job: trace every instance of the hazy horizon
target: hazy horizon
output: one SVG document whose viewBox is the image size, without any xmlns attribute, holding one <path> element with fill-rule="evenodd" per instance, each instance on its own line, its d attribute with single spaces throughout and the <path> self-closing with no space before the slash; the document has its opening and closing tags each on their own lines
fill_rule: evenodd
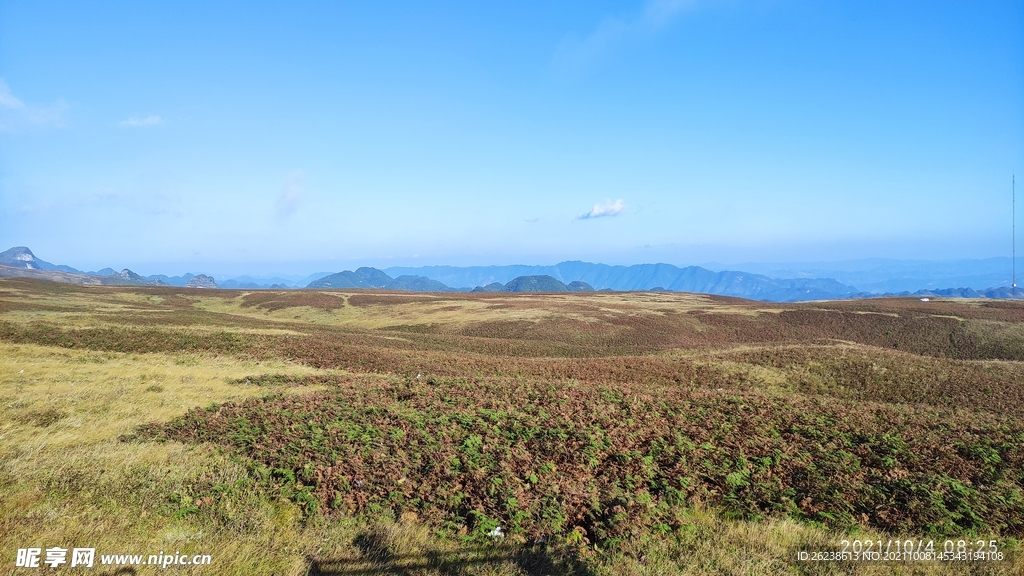
<svg viewBox="0 0 1024 576">
<path fill-rule="evenodd" d="M 616 263 L 593 260 L 570 259 L 553 262 L 512 262 L 464 265 L 413 263 L 407 265 L 383 264 L 379 262 L 353 262 L 346 265 L 340 262 L 325 262 L 319 267 L 300 262 L 283 263 L 275 269 L 273 264 L 263 263 L 263 272 L 248 268 L 200 267 L 193 265 L 172 266 L 157 264 L 134 266 L 113 265 L 98 267 L 80 267 L 68 262 L 51 261 L 37 253 L 37 258 L 58 265 L 67 265 L 85 272 L 94 272 L 108 267 L 116 271 L 126 268 L 144 276 L 181 276 L 187 273 L 210 275 L 219 281 L 245 279 L 276 283 L 282 279 L 289 284 L 302 286 L 327 275 L 364 266 L 380 269 L 394 276 L 405 274 L 421 275 L 444 281 L 433 269 L 448 269 L 524 267 L 542 268 L 573 261 L 624 267 L 658 264 L 668 264 L 683 268 L 697 266 L 716 272 L 739 271 L 781 279 L 794 278 L 829 278 L 868 292 L 897 292 L 905 290 L 956 288 L 968 287 L 978 289 L 1009 286 L 1011 258 L 1007 257 L 938 260 L 883 258 L 871 258 L 823 261 L 763 262 L 725 263 L 712 261 L 698 262 L 671 262 L 649 261 Z M 459 285 L 451 287 L 473 287 Z M 285 272 L 289 268 L 295 271 Z"/>
</svg>

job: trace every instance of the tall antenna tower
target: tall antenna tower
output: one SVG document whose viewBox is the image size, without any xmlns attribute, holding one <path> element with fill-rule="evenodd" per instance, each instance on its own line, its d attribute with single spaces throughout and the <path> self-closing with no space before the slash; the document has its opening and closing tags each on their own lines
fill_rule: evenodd
<svg viewBox="0 0 1024 576">
<path fill-rule="evenodd" d="M 1012 177 L 1012 256 L 1012 287 L 1011 294 L 1015 296 L 1016 290 L 1015 267 L 1016 258 L 1015 260 L 1015 173 Z"/>
</svg>

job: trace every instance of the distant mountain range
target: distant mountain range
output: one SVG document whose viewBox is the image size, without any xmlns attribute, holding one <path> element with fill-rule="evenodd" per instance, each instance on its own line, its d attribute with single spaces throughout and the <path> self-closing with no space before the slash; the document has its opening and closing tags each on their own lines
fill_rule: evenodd
<svg viewBox="0 0 1024 576">
<path fill-rule="evenodd" d="M 501 284 L 504 290 L 507 283 L 522 277 L 548 277 L 565 287 L 574 282 L 580 282 L 597 290 L 633 291 L 638 290 L 675 291 L 719 294 L 759 300 L 783 301 L 846 298 L 857 296 L 861 293 L 855 288 L 830 279 L 812 278 L 779 280 L 766 276 L 734 271 L 715 272 L 696 266 L 681 268 L 668 264 L 646 264 L 630 266 L 614 266 L 576 261 L 570 261 L 551 266 L 506 266 L 464 267 L 436 266 L 417 268 L 389 268 L 384 271 L 391 274 L 418 274 L 449 286 L 494 288 L 492 284 Z"/>
<path fill-rule="evenodd" d="M 775 278 L 832 278 L 846 285 L 855 286 L 862 291 L 874 293 L 897 293 L 908 291 L 944 289 L 953 286 L 978 290 L 1004 286 L 1009 288 L 1011 261 L 1010 257 L 995 257 L 986 259 L 937 261 L 917 260 L 904 260 L 877 258 L 828 262 L 780 263 L 767 264 L 755 262 L 728 266 L 711 263 L 702 265 L 713 270 L 738 269 Z"/>
<path fill-rule="evenodd" d="M 336 273 L 310 283 L 308 288 L 363 288 L 439 292 L 463 291 L 482 292 L 564 292 L 602 290 L 631 291 L 664 291 L 706 293 L 769 301 L 798 301 L 883 296 L 930 296 L 980 298 L 1016 298 L 1024 296 L 1021 291 L 1003 287 L 976 290 L 969 288 L 930 289 L 879 294 L 864 292 L 829 278 L 808 278 L 778 279 L 762 275 L 736 271 L 715 272 L 696 266 L 681 268 L 667 264 L 649 264 L 629 266 L 613 266 L 574 261 L 551 266 L 508 266 L 462 267 L 438 266 L 415 268 L 392 267 L 383 271 L 368 267 Z"/>
<path fill-rule="evenodd" d="M 404 275 L 394 278 L 382 271 L 374 268 L 363 267 L 353 271 L 345 271 L 327 276 L 310 283 L 307 288 L 363 288 L 428 292 L 556 292 L 594 291 L 593 288 L 584 282 L 576 281 L 567 285 L 547 275 L 525 276 L 518 277 L 503 285 L 495 283 L 470 289 L 466 287 L 452 288 L 436 280 L 417 275 Z"/>
<path fill-rule="evenodd" d="M 0 277 L 28 277 L 80 284 L 173 286 L 183 287 L 218 288 L 212 276 L 187 274 L 181 276 L 169 277 L 164 275 L 142 276 L 128 269 L 122 269 L 119 273 L 111 268 L 105 268 L 98 271 L 84 272 L 65 265 L 55 265 L 37 258 L 28 247 L 15 247 L 0 253 Z"/>
<path fill-rule="evenodd" d="M 374 289 L 433 292 L 577 292 L 598 290 L 691 292 L 723 295 L 763 301 L 798 301 L 883 296 L 926 296 L 981 298 L 1023 298 L 1024 292 L 1004 286 L 984 289 L 966 288 L 936 288 L 930 283 L 915 291 L 866 292 L 832 278 L 814 277 L 778 278 L 763 274 L 726 270 L 716 272 L 699 266 L 678 267 L 670 264 L 645 264 L 629 266 L 614 266 L 569 260 L 553 266 L 480 266 L 468 267 L 432 266 L 415 268 L 394 267 L 383 270 L 367 267 L 332 274 L 320 273 L 307 276 L 307 288 Z M 119 271 L 109 268 L 93 272 L 83 272 L 66 265 L 55 265 L 39 259 L 27 247 L 16 247 L 0 253 L 0 277 L 30 277 L 83 284 L 170 286 L 203 288 L 258 289 L 288 289 L 302 286 L 283 278 L 261 279 L 245 276 L 216 283 L 211 276 L 187 274 L 180 276 L 153 275 L 143 276 L 126 269 Z M 885 264 L 869 269 L 852 270 L 847 274 L 872 279 L 871 285 L 907 285 L 904 277 L 889 284 L 881 280 L 877 269 L 891 267 L 892 261 L 879 261 Z M 923 274 L 929 268 L 923 263 L 916 263 L 914 275 Z M 990 275 L 991 262 L 976 268 Z"/>
</svg>

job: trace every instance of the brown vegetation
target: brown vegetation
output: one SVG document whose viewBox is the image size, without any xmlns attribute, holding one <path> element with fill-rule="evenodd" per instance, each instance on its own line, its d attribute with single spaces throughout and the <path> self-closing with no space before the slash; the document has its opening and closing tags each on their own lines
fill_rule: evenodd
<svg viewBox="0 0 1024 576">
<path fill-rule="evenodd" d="M 842 528 L 859 525 L 900 533 L 952 536 L 981 531 L 1024 536 L 1024 499 L 1020 492 L 1024 462 L 1024 423 L 991 415 L 917 407 L 846 401 L 825 397 L 780 399 L 761 394 L 665 387 L 592 386 L 522 381 L 413 380 L 375 388 L 321 380 L 331 391 L 297 397 L 271 398 L 192 411 L 172 424 L 145 428 L 142 436 L 233 445 L 261 463 L 280 490 L 312 507 L 354 512 L 373 506 L 412 511 L 458 530 L 464 527 L 486 533 L 498 525 L 531 539 L 574 532 L 606 546 L 656 530 L 679 530 L 679 509 L 699 502 L 719 507 L 738 518 L 755 519 L 780 513 Z"/>
</svg>

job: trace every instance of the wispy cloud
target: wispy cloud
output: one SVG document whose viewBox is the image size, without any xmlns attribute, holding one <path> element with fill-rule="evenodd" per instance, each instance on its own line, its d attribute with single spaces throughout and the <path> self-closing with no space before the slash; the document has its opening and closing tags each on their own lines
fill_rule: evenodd
<svg viewBox="0 0 1024 576">
<path fill-rule="evenodd" d="M 289 218 L 298 208 L 303 198 L 304 180 L 304 171 L 294 171 L 288 175 L 285 185 L 277 198 L 275 209 L 277 217 L 281 220 Z"/>
<path fill-rule="evenodd" d="M 655 35 L 661 31 L 680 14 L 696 8 L 697 0 L 648 0 L 640 14 L 627 18 L 606 17 L 595 30 L 585 37 L 571 36 L 565 39 L 556 49 L 553 64 L 555 68 L 563 72 L 576 72 L 590 64 L 594 59 L 620 45 Z"/>
<path fill-rule="evenodd" d="M 64 114 L 68 108 L 68 104 L 62 100 L 57 100 L 50 106 L 27 103 L 13 94 L 6 82 L 0 79 L 0 132 L 14 132 L 21 128 L 44 126 L 62 126 Z"/>
<path fill-rule="evenodd" d="M 133 116 L 125 120 L 120 121 L 118 125 L 122 127 L 129 127 L 133 128 L 144 127 L 148 127 L 162 125 L 164 122 L 162 118 L 158 115 L 150 115 L 143 118 Z"/>
<path fill-rule="evenodd" d="M 35 195 L 28 196 L 19 208 L 22 213 L 51 216 L 62 213 L 81 213 L 85 211 L 98 211 L 108 213 L 118 210 L 123 210 L 136 215 L 147 215 L 181 217 L 182 213 L 178 207 L 182 199 L 175 194 L 156 191 L 141 191 L 130 192 L 120 191 L 112 187 L 100 187 L 91 192 L 64 196 L 39 197 Z"/>
<path fill-rule="evenodd" d="M 25 104 L 11 93 L 8 85 L 4 81 L 0 80 L 0 107 L 16 110 L 22 110 L 25 108 Z"/>
<path fill-rule="evenodd" d="M 588 219 L 613 216 L 617 216 L 621 214 L 625 208 L 625 204 L 623 200 L 619 199 L 614 202 L 608 201 L 603 204 L 596 204 L 592 210 L 577 217 L 577 219 Z"/>
</svg>

